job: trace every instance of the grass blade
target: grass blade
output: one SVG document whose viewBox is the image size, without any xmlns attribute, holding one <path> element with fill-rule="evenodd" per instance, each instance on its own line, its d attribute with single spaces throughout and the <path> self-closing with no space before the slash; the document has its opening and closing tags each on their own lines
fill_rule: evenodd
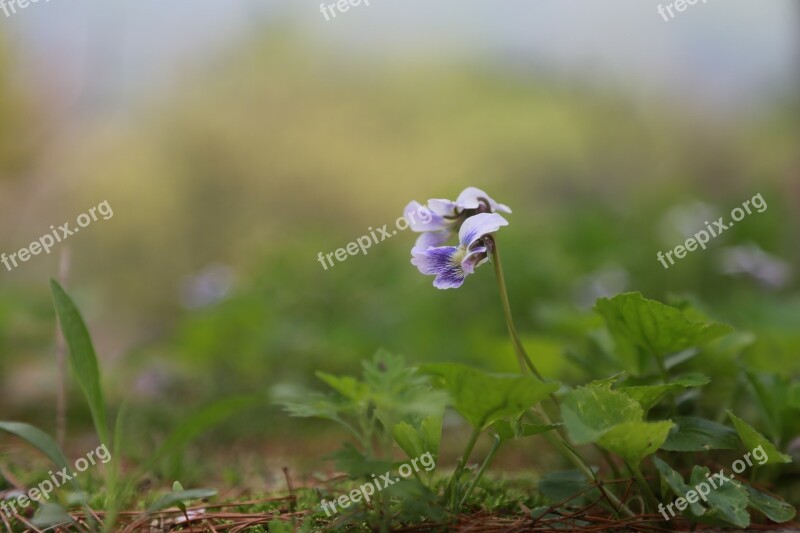
<svg viewBox="0 0 800 533">
<path fill-rule="evenodd" d="M 103 444 L 110 444 L 105 404 L 96 354 L 86 325 L 73 301 L 56 280 L 50 279 L 50 285 L 56 311 L 63 334 L 69 348 L 69 357 L 70 365 L 89 405 L 98 437 Z"/>
<path fill-rule="evenodd" d="M 16 436 L 22 439 L 43 453 L 61 469 L 66 469 L 71 472 L 71 466 L 68 462 L 63 452 L 56 442 L 47 434 L 35 427 L 25 423 L 0 421 L 0 429 Z M 76 490 L 81 491 L 80 487 L 77 481 L 73 478 L 70 482 Z"/>
</svg>

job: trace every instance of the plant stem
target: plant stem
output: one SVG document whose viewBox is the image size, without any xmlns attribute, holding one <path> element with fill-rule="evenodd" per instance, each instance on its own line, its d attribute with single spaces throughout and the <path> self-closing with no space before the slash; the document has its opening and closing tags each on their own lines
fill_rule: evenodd
<svg viewBox="0 0 800 533">
<path fill-rule="evenodd" d="M 648 512 L 655 513 L 659 503 L 657 498 L 650 487 L 647 481 L 644 477 L 638 465 L 633 466 L 626 461 L 626 465 L 633 474 L 637 482 L 640 486 L 647 502 Z"/>
<path fill-rule="evenodd" d="M 588 466 L 586 462 L 564 439 L 557 431 L 543 433 L 544 437 L 567 459 L 571 462 L 590 480 L 596 483 L 598 488 L 610 504 L 615 513 L 620 512 L 630 517 L 636 515 L 610 491 L 601 483 L 592 469 Z"/>
<path fill-rule="evenodd" d="M 445 494 L 452 489 L 451 500 L 454 505 L 457 500 L 455 496 L 455 488 L 458 484 L 458 480 L 473 450 L 481 431 L 477 427 L 473 431 L 464 453 L 457 465 L 445 490 Z"/>
<path fill-rule="evenodd" d="M 483 475 L 493 459 L 499 448 L 501 443 L 501 440 L 499 436 L 495 436 L 495 441 L 490 451 L 467 490 L 460 502 L 459 507 L 463 506 Z"/>
<path fill-rule="evenodd" d="M 497 243 L 493 240 L 491 244 L 493 262 L 507 327 L 520 365 L 520 371 L 524 374 L 527 369 L 537 377 L 540 381 L 544 381 L 543 376 L 539 373 L 526 351 L 520 339 L 514 323 Z M 597 483 L 598 488 L 612 506 L 615 512 L 621 512 L 628 516 L 634 516 L 634 513 L 601 483 L 586 461 L 569 445 L 559 431 L 555 431 L 542 434 L 568 461 L 573 463 L 588 479 Z M 547 424 L 552 423 L 545 410 L 541 409 L 540 415 Z M 551 394 L 554 403 L 558 406 L 557 399 Z"/>
<path fill-rule="evenodd" d="M 527 354 L 517 332 L 513 319 L 499 253 L 496 242 L 492 243 L 492 255 L 500 296 L 503 306 L 504 314 L 507 326 L 522 371 L 527 367 L 540 381 L 544 381 L 542 376 L 537 369 Z"/>
</svg>

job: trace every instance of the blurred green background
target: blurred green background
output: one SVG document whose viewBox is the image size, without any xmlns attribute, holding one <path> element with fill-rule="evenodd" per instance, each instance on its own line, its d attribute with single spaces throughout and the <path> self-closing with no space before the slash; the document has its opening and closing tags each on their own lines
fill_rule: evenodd
<svg viewBox="0 0 800 533">
<path fill-rule="evenodd" d="M 152 442 L 188 413 L 228 395 L 268 392 L 281 383 L 313 384 L 313 372 L 358 373 L 358 363 L 381 347 L 414 361 L 459 361 L 495 369 L 515 368 L 490 267 L 483 267 L 458 291 L 438 291 L 408 263 L 415 236 L 409 230 L 324 271 L 316 259 L 397 218 L 410 199 L 453 198 L 468 185 L 482 188 L 515 211 L 498 237 L 519 328 L 545 374 L 575 383 L 605 369 L 581 368 L 570 355 L 586 350 L 586 334 L 600 323 L 590 310 L 595 298 L 633 289 L 660 300 L 690 297 L 710 315 L 758 336 L 740 355 L 762 370 L 800 373 L 800 298 L 797 269 L 800 252 L 800 102 L 797 98 L 800 18 L 789 1 L 758 8 L 758 17 L 743 1 L 700 6 L 665 24 L 652 6 L 627 12 L 614 22 L 586 23 L 594 8 L 581 14 L 544 4 L 540 11 L 512 2 L 504 13 L 470 2 L 448 9 L 390 5 L 388 0 L 326 24 L 313 3 L 276 3 L 263 11 L 243 2 L 234 22 L 203 3 L 121 9 L 89 1 L 70 11 L 54 2 L 15 15 L 0 44 L 0 250 L 11 253 L 105 199 L 115 211 L 112 219 L 95 223 L 47 256 L 37 256 L 11 273 L 0 267 L 0 416 L 54 428 L 56 382 L 54 320 L 46 279 L 58 276 L 59 254 L 69 249 L 66 286 L 77 300 L 95 338 L 112 405 L 127 400 L 136 420 L 130 431 Z M 267 406 L 243 414 L 203 440 L 208 449 L 275 450 L 316 461 L 318 433 Z M 665 271 L 656 257 L 759 192 L 769 206 Z M 202 35 L 214 16 L 233 29 L 182 55 L 163 43 L 184 43 L 187 35 Z M 77 440 L 89 427 L 89 416 L 73 386 L 68 433 Z M 731 359 L 720 357 L 718 373 L 732 372 Z M 309 444 L 293 442 L 297 435 L 309 435 Z"/>
</svg>

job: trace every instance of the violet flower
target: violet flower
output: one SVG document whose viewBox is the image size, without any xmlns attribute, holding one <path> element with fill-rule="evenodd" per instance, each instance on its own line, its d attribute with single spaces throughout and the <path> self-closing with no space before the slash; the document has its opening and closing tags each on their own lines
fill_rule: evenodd
<svg viewBox="0 0 800 533">
<path fill-rule="evenodd" d="M 508 225 L 507 219 L 496 213 L 478 213 L 465 219 L 459 230 L 459 246 L 430 246 L 423 250 L 417 245 L 412 250 L 412 262 L 422 274 L 436 276 L 433 285 L 440 289 L 458 288 L 462 285 L 466 276 L 473 273 L 475 268 L 487 261 L 494 244 L 490 234 L 504 226 Z"/>
<path fill-rule="evenodd" d="M 413 215 L 424 208 L 419 202 L 413 201 L 406 206 L 404 214 L 412 231 L 422 233 L 418 239 L 412 251 L 419 250 L 424 251 L 431 247 L 441 246 L 448 241 L 466 219 L 479 213 L 494 213 L 500 211 L 511 214 L 511 209 L 506 205 L 497 202 L 482 190 L 474 187 L 468 187 L 461 192 L 455 201 L 444 199 L 430 199 L 427 204 L 430 215 L 428 222 L 417 221 Z"/>
</svg>

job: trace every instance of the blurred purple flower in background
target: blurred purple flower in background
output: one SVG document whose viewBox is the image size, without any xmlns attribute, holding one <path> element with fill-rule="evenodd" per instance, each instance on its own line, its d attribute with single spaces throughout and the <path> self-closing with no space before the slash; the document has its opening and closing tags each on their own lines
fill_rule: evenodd
<svg viewBox="0 0 800 533">
<path fill-rule="evenodd" d="M 735 246 L 726 248 L 721 251 L 720 271 L 729 275 L 739 275 L 749 277 L 765 288 L 778 289 L 785 287 L 792 280 L 792 270 L 790 265 L 785 261 L 766 252 L 754 244 Z"/>
</svg>

